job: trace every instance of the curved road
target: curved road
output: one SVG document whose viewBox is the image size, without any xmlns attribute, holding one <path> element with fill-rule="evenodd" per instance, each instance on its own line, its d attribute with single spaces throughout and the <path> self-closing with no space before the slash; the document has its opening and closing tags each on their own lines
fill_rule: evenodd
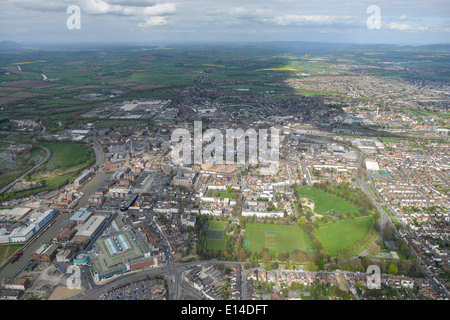
<svg viewBox="0 0 450 320">
<path fill-rule="evenodd" d="M 28 174 L 34 170 L 46 161 L 48 160 L 51 154 L 50 150 L 47 148 L 43 146 L 38 146 L 41 148 L 45 150 L 46 152 L 47 153 L 45 158 L 31 169 L 29 170 L 21 176 L 6 186 L 1 189 L 0 190 L 0 194 L 4 193 L 5 192 L 11 188 L 14 184 L 21 180 Z"/>
<path fill-rule="evenodd" d="M 89 288 L 83 292 L 69 299 L 70 300 L 98 300 L 102 295 L 108 291 L 143 279 L 148 276 L 160 275 L 166 278 L 169 290 L 169 300 L 179 300 L 187 296 L 201 299 L 203 298 L 199 291 L 192 287 L 184 281 L 184 272 L 191 270 L 190 268 L 200 265 L 204 266 L 214 264 L 226 264 L 243 265 L 244 263 L 232 261 L 221 261 L 210 260 L 206 261 L 200 261 L 185 263 L 174 263 L 168 262 L 162 267 L 144 270 L 134 273 L 125 274 L 121 276 L 111 280 L 104 284 L 94 284 L 91 278 L 89 270 L 83 273 L 90 276 L 81 279 L 87 279 Z"/>
</svg>

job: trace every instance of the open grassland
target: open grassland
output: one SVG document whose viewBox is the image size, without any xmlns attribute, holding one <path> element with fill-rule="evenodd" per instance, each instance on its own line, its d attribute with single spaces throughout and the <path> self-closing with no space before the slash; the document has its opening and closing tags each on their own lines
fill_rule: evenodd
<svg viewBox="0 0 450 320">
<path fill-rule="evenodd" d="M 363 238 L 372 224 L 372 217 L 370 216 L 348 220 L 338 221 L 338 222 L 322 225 L 317 229 L 314 232 L 315 237 L 321 240 L 323 247 L 323 251 L 330 254 L 331 256 L 335 256 L 338 250 L 346 247 Z"/>
<path fill-rule="evenodd" d="M 25 197 L 45 191 L 55 190 L 73 181 L 81 173 L 83 169 L 91 165 L 95 162 L 95 155 L 93 150 L 88 145 L 73 143 L 61 143 L 43 143 L 42 145 L 46 147 L 51 151 L 51 155 L 47 162 L 38 167 L 27 179 L 38 184 L 30 189 L 21 190 L 9 193 L 7 198 L 18 198 Z"/>
<path fill-rule="evenodd" d="M 0 266 L 2 266 L 16 251 L 22 247 L 23 247 L 23 244 L 0 244 Z"/>
<path fill-rule="evenodd" d="M 310 239 L 306 232 L 298 226 L 292 225 L 267 224 L 255 223 L 247 223 L 245 230 L 245 237 L 247 241 L 246 249 L 252 252 L 260 252 L 262 248 L 267 248 L 271 252 L 291 252 L 295 249 L 306 252 L 312 249 Z"/>
<path fill-rule="evenodd" d="M 43 146 L 49 148 L 52 154 L 50 158 L 45 166 L 48 171 L 61 170 L 83 167 L 82 166 L 90 160 L 93 155 L 93 152 L 89 146 L 81 144 L 69 143 L 44 143 Z"/>
<path fill-rule="evenodd" d="M 324 215 L 329 214 L 333 212 L 340 212 L 344 214 L 350 213 L 355 213 L 359 211 L 359 208 L 351 203 L 344 200 L 336 196 L 315 188 L 304 186 L 300 187 L 300 196 L 311 199 L 314 203 L 315 207 L 314 211 L 320 215 Z"/>
</svg>

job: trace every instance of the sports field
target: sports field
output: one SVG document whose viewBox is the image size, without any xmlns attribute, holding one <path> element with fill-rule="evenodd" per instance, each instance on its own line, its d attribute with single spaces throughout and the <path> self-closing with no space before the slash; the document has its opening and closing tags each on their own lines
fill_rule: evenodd
<svg viewBox="0 0 450 320">
<path fill-rule="evenodd" d="M 338 222 L 321 225 L 314 233 L 315 237 L 320 239 L 324 247 L 323 251 L 330 254 L 332 256 L 336 256 L 337 250 L 342 249 L 350 245 L 363 238 L 369 229 L 372 223 L 372 217 L 370 216 L 348 220 L 338 221 Z"/>
<path fill-rule="evenodd" d="M 210 222 L 209 223 L 209 228 L 207 232 L 207 248 L 210 250 L 225 250 L 226 248 L 226 239 L 224 239 L 224 236 L 225 222 L 221 221 L 212 221 Z"/>
<path fill-rule="evenodd" d="M 247 244 L 246 249 L 252 252 L 258 252 L 263 248 L 267 248 L 271 252 L 291 252 L 295 249 L 308 252 L 312 249 L 310 239 L 306 232 L 298 226 L 290 225 L 264 224 L 254 223 L 247 223 L 245 233 Z"/>
<path fill-rule="evenodd" d="M 350 212 L 354 213 L 359 212 L 359 208 L 351 203 L 344 200 L 333 195 L 317 189 L 311 187 L 301 186 L 300 189 L 300 196 L 311 199 L 314 203 L 315 207 L 314 211 L 320 215 L 325 215 L 334 212 L 334 211 L 339 212 L 346 214 Z"/>
</svg>

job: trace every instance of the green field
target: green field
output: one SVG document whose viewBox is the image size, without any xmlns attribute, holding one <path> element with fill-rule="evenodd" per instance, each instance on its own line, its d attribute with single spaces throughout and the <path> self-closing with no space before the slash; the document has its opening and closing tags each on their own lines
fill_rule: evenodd
<svg viewBox="0 0 450 320">
<path fill-rule="evenodd" d="M 77 167 L 89 161 L 89 159 L 93 152 L 91 151 L 90 147 L 82 144 L 66 143 L 44 143 L 43 146 L 49 148 L 52 154 L 46 165 L 47 170 L 52 171 L 58 169 L 62 170 L 68 168 Z"/>
<path fill-rule="evenodd" d="M 55 190 L 73 181 L 81 172 L 86 167 L 95 162 L 95 154 L 89 145 L 72 143 L 43 143 L 42 145 L 46 147 L 51 151 L 51 155 L 47 162 L 35 169 L 32 174 L 30 174 L 29 180 L 41 184 L 33 188 L 17 191 L 10 194 L 7 198 L 18 198 L 25 197 L 45 191 Z"/>
<path fill-rule="evenodd" d="M 222 240 L 210 239 L 212 240 L 208 240 L 208 249 L 211 250 L 225 250 L 226 248 L 226 240 Z"/>
<path fill-rule="evenodd" d="M 225 227 L 225 222 L 223 221 L 210 221 L 209 223 L 209 227 L 210 231 L 212 229 L 216 229 L 223 230 Z"/>
<path fill-rule="evenodd" d="M 23 246 L 23 244 L 3 244 L 1 245 L 0 246 L 0 266 L 2 266 L 17 250 Z"/>
<path fill-rule="evenodd" d="M 351 203 L 344 200 L 336 196 L 314 188 L 310 187 L 303 186 L 299 188 L 301 197 L 305 197 L 310 199 L 314 202 L 315 208 L 314 210 L 317 214 L 324 215 L 334 212 L 334 211 L 339 212 L 346 214 L 349 212 L 354 213 L 359 212 L 359 208 Z"/>
<path fill-rule="evenodd" d="M 226 239 L 224 239 L 224 235 L 225 223 L 224 221 L 210 221 L 209 224 L 209 228 L 207 232 L 207 248 L 210 250 L 225 250 L 226 248 Z"/>
<path fill-rule="evenodd" d="M 263 248 L 268 248 L 270 252 L 292 252 L 295 248 L 301 251 L 310 252 L 312 249 L 310 239 L 306 232 L 298 226 L 292 225 L 263 224 L 257 223 L 247 223 L 245 233 L 247 244 L 246 249 L 252 252 L 258 252 Z"/>
<path fill-rule="evenodd" d="M 323 251 L 330 254 L 331 256 L 335 256 L 338 250 L 346 247 L 363 238 L 369 229 L 372 223 L 372 217 L 370 216 L 348 220 L 338 221 L 338 222 L 321 225 L 314 233 L 316 238 L 320 239 L 323 245 Z"/>
</svg>

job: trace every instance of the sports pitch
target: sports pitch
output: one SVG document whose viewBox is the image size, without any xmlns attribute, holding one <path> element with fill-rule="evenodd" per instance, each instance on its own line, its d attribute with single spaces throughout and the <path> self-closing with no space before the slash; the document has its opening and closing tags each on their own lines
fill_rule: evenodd
<svg viewBox="0 0 450 320">
<path fill-rule="evenodd" d="M 226 239 L 224 239 L 224 233 L 225 223 L 222 221 L 211 221 L 209 224 L 209 229 L 207 232 L 207 248 L 210 250 L 225 250 L 226 248 Z"/>
<path fill-rule="evenodd" d="M 254 223 L 248 223 L 246 226 L 245 236 L 247 241 L 246 249 L 252 252 L 258 252 L 263 248 L 267 248 L 271 252 L 292 252 L 295 248 L 301 251 L 310 252 L 312 249 L 310 239 L 306 232 L 298 226 L 290 225 L 264 224 Z"/>
</svg>

